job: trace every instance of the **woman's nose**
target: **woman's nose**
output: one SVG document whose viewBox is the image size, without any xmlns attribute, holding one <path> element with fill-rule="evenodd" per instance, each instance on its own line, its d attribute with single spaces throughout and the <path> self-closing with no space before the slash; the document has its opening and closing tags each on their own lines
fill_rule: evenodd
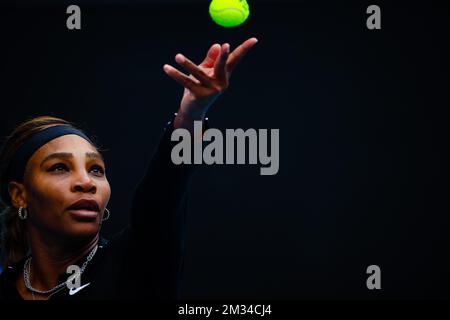
<svg viewBox="0 0 450 320">
<path fill-rule="evenodd" d="M 84 192 L 95 193 L 96 191 L 96 186 L 93 180 L 89 175 L 87 172 L 81 172 L 76 175 L 74 185 L 73 183 L 73 188 L 75 192 Z"/>
</svg>

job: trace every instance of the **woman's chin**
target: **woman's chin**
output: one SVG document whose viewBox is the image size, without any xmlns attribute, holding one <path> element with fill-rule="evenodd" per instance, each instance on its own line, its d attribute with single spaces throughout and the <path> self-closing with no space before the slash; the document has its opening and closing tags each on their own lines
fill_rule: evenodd
<svg viewBox="0 0 450 320">
<path fill-rule="evenodd" d="M 68 232 L 71 237 L 82 238 L 92 237 L 98 233 L 100 228 L 98 222 L 96 221 L 92 221 L 90 222 L 75 222 L 70 225 Z"/>
</svg>

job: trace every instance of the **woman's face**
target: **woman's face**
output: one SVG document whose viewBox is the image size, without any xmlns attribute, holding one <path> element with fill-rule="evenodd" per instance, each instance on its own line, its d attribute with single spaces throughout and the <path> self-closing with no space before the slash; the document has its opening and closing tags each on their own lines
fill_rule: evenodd
<svg viewBox="0 0 450 320">
<path fill-rule="evenodd" d="M 27 207 L 29 214 L 28 221 L 36 229 L 58 237 L 65 237 L 84 238 L 93 236 L 98 233 L 105 208 L 109 200 L 111 191 L 110 186 L 105 174 L 105 165 L 103 159 L 94 146 L 82 138 L 76 135 L 65 135 L 52 140 L 40 148 L 30 159 L 25 170 L 24 185 L 26 195 Z"/>
</svg>

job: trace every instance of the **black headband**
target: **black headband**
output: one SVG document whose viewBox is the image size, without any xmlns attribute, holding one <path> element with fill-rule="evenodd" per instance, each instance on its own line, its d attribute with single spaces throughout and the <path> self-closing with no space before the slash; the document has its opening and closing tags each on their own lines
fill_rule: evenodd
<svg viewBox="0 0 450 320">
<path fill-rule="evenodd" d="M 9 169 L 9 181 L 15 181 L 22 182 L 26 166 L 28 161 L 37 150 L 48 142 L 61 136 L 73 134 L 82 137 L 90 143 L 93 144 L 91 140 L 81 131 L 73 127 L 66 125 L 56 125 L 40 131 L 28 138 L 16 152 L 11 162 Z"/>
</svg>

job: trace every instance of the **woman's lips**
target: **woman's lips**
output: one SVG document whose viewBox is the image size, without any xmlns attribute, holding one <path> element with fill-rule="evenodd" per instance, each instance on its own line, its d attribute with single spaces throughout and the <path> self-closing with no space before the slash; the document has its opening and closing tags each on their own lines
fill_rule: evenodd
<svg viewBox="0 0 450 320">
<path fill-rule="evenodd" d="M 71 212 L 70 213 L 79 218 L 88 219 L 93 219 L 97 218 L 98 214 L 98 211 L 94 211 L 85 209 L 72 209 L 67 211 Z"/>
<path fill-rule="evenodd" d="M 99 206 L 95 200 L 89 199 L 80 199 L 68 207 L 67 210 L 74 215 L 79 218 L 89 219 L 93 219 L 97 217 L 99 212 L 100 211 Z"/>
</svg>

